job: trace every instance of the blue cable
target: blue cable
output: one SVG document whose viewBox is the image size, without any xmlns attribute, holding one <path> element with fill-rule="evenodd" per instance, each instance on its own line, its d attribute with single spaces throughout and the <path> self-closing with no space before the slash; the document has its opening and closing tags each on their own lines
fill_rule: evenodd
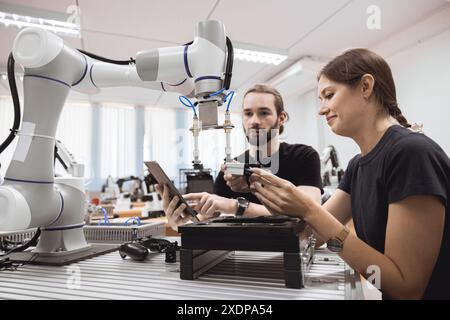
<svg viewBox="0 0 450 320">
<path fill-rule="evenodd" d="M 127 219 L 124 224 L 126 227 L 128 223 L 128 221 L 132 220 L 130 221 L 132 221 L 132 225 L 136 220 L 137 222 L 138 223 L 136 224 L 141 225 L 141 222 L 139 217 L 132 217 L 128 219 Z"/>
<path fill-rule="evenodd" d="M 197 117 L 197 115 L 194 104 L 185 96 L 179 96 L 179 101 L 185 106 L 189 108 L 192 108 L 193 111 L 195 116 Z M 235 91 L 231 91 L 225 96 L 224 101 L 225 102 L 228 100 L 228 101 L 228 103 L 226 111 L 228 112 L 233 98 L 235 93 Z M 209 97 L 212 97 L 221 94 L 225 89 L 223 88 L 218 91 L 209 95 Z M 229 98 L 230 98 L 229 101 L 228 98 Z"/>
<path fill-rule="evenodd" d="M 109 222 L 108 215 L 107 216 L 107 211 L 102 207 L 101 206 L 101 210 L 104 215 L 105 221 Z"/>
<path fill-rule="evenodd" d="M 104 215 L 104 223 L 105 225 L 109 224 L 109 221 L 108 216 L 106 211 L 102 206 L 100 210 Z M 98 225 L 101 225 L 102 220 L 100 219 L 98 223 Z"/>
<path fill-rule="evenodd" d="M 224 91 L 226 89 L 223 88 L 218 91 L 214 93 L 210 94 L 209 93 L 209 97 L 212 97 L 218 95 Z"/>
<path fill-rule="evenodd" d="M 229 99 L 226 111 L 227 112 L 229 111 L 230 105 L 235 93 L 235 91 L 231 91 L 225 96 L 224 101 L 225 103 L 230 96 L 230 99 Z"/>
<path fill-rule="evenodd" d="M 192 109 L 194 113 L 195 117 L 197 117 L 197 115 L 194 104 L 185 96 L 179 96 L 179 101 L 185 106 L 189 108 L 193 108 Z M 187 104 L 186 102 L 187 100 Z"/>
</svg>

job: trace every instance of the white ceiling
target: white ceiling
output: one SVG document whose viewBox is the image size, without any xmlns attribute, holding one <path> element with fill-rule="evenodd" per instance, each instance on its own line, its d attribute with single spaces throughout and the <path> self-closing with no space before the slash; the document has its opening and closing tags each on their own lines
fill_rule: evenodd
<svg viewBox="0 0 450 320">
<path fill-rule="evenodd" d="M 444 0 L 269 0 L 122 0 L 0 0 L 0 2 L 65 13 L 68 6 L 76 4 L 81 8 L 82 39 L 64 38 L 66 42 L 74 47 L 80 48 L 115 59 L 126 59 L 143 49 L 179 45 L 192 40 L 196 23 L 208 19 L 221 20 L 225 25 L 228 36 L 235 42 L 271 48 L 288 52 L 288 59 L 278 66 L 239 61 L 235 61 L 232 83 L 232 89 L 240 90 L 257 82 L 265 82 L 282 71 L 304 55 L 310 55 L 330 58 L 348 47 L 374 47 L 388 37 L 413 25 L 431 13 L 444 6 L 449 6 L 449 1 Z M 179 106 L 176 94 L 159 93 L 137 88 L 108 89 L 90 99 L 96 101 L 112 101 L 153 105 Z M 9 52 L 18 29 L 0 25 L 0 69 L 4 70 Z M 370 30 L 365 26 L 368 15 L 366 10 L 369 5 L 378 5 L 381 10 L 381 30 Z M 0 81 L 0 94 L 8 94 L 6 81 Z M 72 99 L 87 99 L 82 94 L 71 94 Z M 309 77 L 299 76 L 300 81 Z"/>
</svg>

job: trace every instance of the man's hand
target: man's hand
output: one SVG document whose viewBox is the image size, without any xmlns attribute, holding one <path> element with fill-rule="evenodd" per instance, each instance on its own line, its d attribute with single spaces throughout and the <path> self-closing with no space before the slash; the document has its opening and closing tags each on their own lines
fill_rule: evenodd
<svg viewBox="0 0 450 320">
<path fill-rule="evenodd" d="M 162 186 L 157 185 L 156 188 L 162 198 L 162 203 L 164 212 L 165 212 L 168 223 L 173 230 L 178 231 L 178 226 L 186 224 L 190 221 L 190 216 L 183 216 L 183 212 L 186 208 L 186 204 L 181 204 L 178 208 L 177 205 L 180 199 L 177 197 L 170 199 L 168 186 L 160 187 Z"/>
<path fill-rule="evenodd" d="M 236 192 L 247 193 L 251 192 L 249 185 L 245 176 L 239 176 L 228 174 L 225 173 L 226 169 L 226 165 L 222 163 L 221 169 L 224 173 L 224 179 L 232 191 Z"/>
<path fill-rule="evenodd" d="M 237 201 L 234 199 L 230 199 L 226 198 L 216 195 L 203 192 L 201 193 L 193 193 L 187 194 L 183 196 L 186 200 L 194 202 L 193 208 L 206 219 L 217 217 L 220 213 L 233 214 L 237 211 Z"/>
</svg>

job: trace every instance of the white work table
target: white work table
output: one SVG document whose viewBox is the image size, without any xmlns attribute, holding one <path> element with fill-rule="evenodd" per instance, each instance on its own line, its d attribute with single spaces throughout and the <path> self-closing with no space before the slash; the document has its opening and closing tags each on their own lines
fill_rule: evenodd
<svg viewBox="0 0 450 320">
<path fill-rule="evenodd" d="M 181 280 L 179 273 L 179 262 L 172 264 L 164 262 L 165 254 L 151 253 L 145 262 L 138 262 L 128 259 L 122 260 L 117 251 L 62 267 L 31 265 L 22 266 L 15 271 L 7 270 L 0 271 L 0 299 L 168 299 L 185 300 L 218 299 L 234 300 L 265 299 L 269 300 L 328 299 L 338 300 L 349 299 L 365 299 L 359 275 L 354 273 L 338 256 L 324 249 L 316 250 L 315 261 L 306 275 L 306 284 L 304 289 L 290 289 L 285 287 L 282 269 L 283 261 L 282 253 L 237 251 L 224 261 L 195 280 Z"/>
</svg>

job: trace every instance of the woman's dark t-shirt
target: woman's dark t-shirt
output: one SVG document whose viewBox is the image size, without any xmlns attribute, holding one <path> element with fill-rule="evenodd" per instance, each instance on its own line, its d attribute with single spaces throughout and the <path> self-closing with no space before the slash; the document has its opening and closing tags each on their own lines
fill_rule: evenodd
<svg viewBox="0 0 450 320">
<path fill-rule="evenodd" d="M 388 217 L 388 205 L 397 202 L 414 195 L 430 195 L 438 197 L 445 207 L 445 224 L 440 253 L 433 272 L 423 297 L 425 299 L 450 299 L 450 232 L 449 205 L 450 175 L 450 160 L 446 154 L 439 145 L 422 133 L 417 133 L 398 125 L 394 125 L 389 128 L 375 147 L 366 156 L 357 155 L 349 163 L 339 188 L 350 195 L 353 219 L 356 232 L 359 238 L 380 252 L 384 254 L 386 229 Z"/>
</svg>

